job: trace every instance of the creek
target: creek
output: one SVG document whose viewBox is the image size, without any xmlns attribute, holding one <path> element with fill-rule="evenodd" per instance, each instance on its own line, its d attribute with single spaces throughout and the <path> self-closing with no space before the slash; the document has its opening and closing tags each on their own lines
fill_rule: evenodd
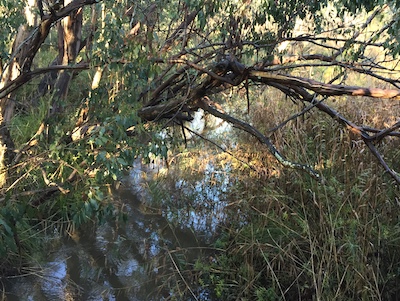
<svg viewBox="0 0 400 301">
<path fill-rule="evenodd" d="M 189 199 L 173 200 L 168 204 L 163 203 L 162 210 L 151 207 L 151 196 L 145 184 L 146 176 L 153 172 L 155 167 L 145 166 L 137 161 L 122 188 L 117 191 L 115 195 L 123 205 L 127 220 L 123 223 L 112 222 L 92 228 L 85 229 L 57 241 L 48 251 L 47 261 L 36 264 L 38 268 L 27 274 L 3 280 L 8 301 L 12 301 L 103 300 L 125 301 L 164 300 L 169 299 L 174 292 L 173 288 L 169 288 L 164 281 L 169 273 L 189 286 L 199 300 L 213 300 L 212 295 L 199 287 L 199 283 L 186 283 L 185 276 L 179 271 L 180 261 L 193 262 L 198 258 L 211 255 L 213 251 L 208 246 L 218 231 L 218 226 L 225 218 L 224 211 L 226 204 L 222 196 L 229 188 L 229 170 L 217 171 L 212 164 L 207 164 L 203 178 L 189 184 L 184 180 L 176 181 L 174 189 L 181 191 Z"/>
</svg>

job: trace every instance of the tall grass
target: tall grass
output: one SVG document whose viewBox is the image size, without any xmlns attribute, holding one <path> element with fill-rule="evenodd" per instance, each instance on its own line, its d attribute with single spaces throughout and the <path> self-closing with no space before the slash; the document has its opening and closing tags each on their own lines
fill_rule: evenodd
<svg viewBox="0 0 400 301">
<path fill-rule="evenodd" d="M 225 209 L 226 217 L 214 237 L 215 253 L 210 257 L 198 259 L 196 265 L 196 283 L 211 291 L 218 300 L 399 300 L 400 288 L 396 285 L 400 282 L 399 197 L 398 188 L 361 141 L 351 135 L 333 120 L 316 111 L 312 111 L 304 116 L 288 123 L 284 128 L 271 134 L 271 139 L 289 160 L 310 164 L 323 174 L 325 182 L 320 184 L 304 173 L 281 168 L 272 156 L 255 140 L 245 135 L 240 136 L 237 146 L 232 152 L 250 165 L 253 170 L 228 155 L 208 156 L 207 160 L 221 166 L 230 161 L 234 167 L 230 173 L 232 185 L 225 197 L 228 205 Z M 390 124 L 399 114 L 399 105 L 389 101 L 339 98 L 330 104 L 358 124 L 380 127 Z M 294 113 L 299 111 L 300 104 L 288 105 L 289 101 L 274 92 L 263 95 L 268 103 L 253 104 L 248 120 L 265 133 Z M 199 162 L 188 152 L 171 166 L 169 177 L 169 190 L 176 200 L 183 196 L 172 184 L 182 178 L 198 180 L 204 170 L 204 160 Z M 393 168 L 399 168 L 399 142 L 387 137 L 378 147 Z M 176 282 L 182 292 L 187 285 L 176 276 Z"/>
<path fill-rule="evenodd" d="M 323 184 L 317 183 L 303 174 L 288 170 L 276 170 L 275 162 L 259 151 L 261 146 L 254 146 L 254 141 L 245 141 L 241 148 L 259 158 L 257 166 L 268 171 L 265 178 L 258 179 L 251 175 L 238 175 L 240 182 L 230 193 L 229 200 L 241 200 L 242 208 L 231 208 L 233 218 L 239 211 L 247 217 L 246 222 L 233 223 L 224 230 L 228 233 L 223 241 L 226 252 L 219 255 L 216 266 L 223 261 L 226 269 L 219 275 L 226 285 L 221 298 L 227 300 L 329 300 L 398 300 L 400 292 L 396 284 L 400 279 L 400 269 L 398 205 L 398 187 L 376 162 L 362 142 L 354 139 L 332 120 L 314 112 L 309 115 L 288 124 L 285 129 L 274 134 L 274 141 L 291 160 L 315 164 L 327 181 Z M 350 102 L 341 98 L 336 105 L 350 119 L 358 123 L 378 127 L 386 125 L 398 115 L 399 109 L 397 104 L 365 99 Z M 282 110 L 282 105 L 271 101 L 267 107 L 260 106 L 254 112 L 252 121 L 257 126 L 269 128 L 283 120 L 291 113 L 290 109 Z M 388 138 L 378 147 L 392 163 L 398 166 L 398 143 Z"/>
</svg>

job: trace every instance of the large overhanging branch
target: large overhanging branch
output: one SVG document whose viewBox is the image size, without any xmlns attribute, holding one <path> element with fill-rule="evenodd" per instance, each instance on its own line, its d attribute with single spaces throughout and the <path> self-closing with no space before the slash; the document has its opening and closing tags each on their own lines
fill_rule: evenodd
<svg viewBox="0 0 400 301">
<path fill-rule="evenodd" d="M 266 145 L 270 153 L 284 166 L 290 168 L 301 170 L 306 172 L 316 179 L 321 180 L 320 174 L 310 167 L 310 166 L 298 163 L 292 162 L 288 160 L 280 153 L 269 139 L 259 131 L 255 128 L 249 124 L 243 121 L 233 117 L 218 110 L 212 106 L 207 103 L 207 98 L 199 99 L 197 103 L 200 108 L 214 116 L 215 116 L 231 124 L 235 127 L 240 129 L 248 133 L 258 139 L 262 144 Z"/>
<path fill-rule="evenodd" d="M 341 85 L 320 82 L 306 78 L 272 72 L 266 67 L 262 68 L 248 67 L 242 64 L 233 56 L 226 56 L 210 67 L 206 67 L 199 64 L 180 59 L 172 60 L 156 60 L 161 63 L 180 65 L 186 65 L 184 70 L 192 69 L 198 71 L 197 84 L 193 85 L 193 81 L 187 84 L 182 79 L 184 74 L 180 72 L 172 74 L 173 80 L 166 79 L 163 86 L 163 90 L 173 92 L 161 94 L 160 88 L 140 111 L 138 115 L 147 120 L 158 120 L 163 118 L 174 119 L 179 122 L 190 119 L 185 117 L 190 116 L 190 111 L 195 110 L 200 107 L 207 112 L 228 122 L 254 136 L 262 143 L 266 145 L 270 153 L 284 166 L 299 169 L 307 172 L 314 177 L 320 179 L 320 175 L 309 166 L 289 161 L 281 155 L 269 139 L 252 126 L 217 109 L 205 101 L 206 97 L 220 92 L 230 87 L 242 84 L 248 89 L 248 81 L 271 86 L 277 88 L 287 95 L 312 103 L 317 109 L 327 114 L 362 139 L 378 161 L 396 182 L 400 184 L 400 178 L 397 172 L 391 169 L 373 144 L 388 136 L 399 137 L 400 120 L 386 129 L 376 129 L 368 127 L 359 126 L 346 118 L 323 102 L 317 100 L 316 95 L 322 95 L 326 97 L 344 95 L 400 100 L 400 91 L 395 89 L 383 89 Z M 186 97 L 181 98 L 184 93 Z"/>
<path fill-rule="evenodd" d="M 292 76 L 288 75 L 276 74 L 267 71 L 251 70 L 248 77 L 254 81 L 261 82 L 266 84 L 275 83 L 283 85 L 301 87 L 312 91 L 321 95 L 332 96 L 348 95 L 355 96 L 364 96 L 376 98 L 382 98 L 400 100 L 400 90 L 390 89 L 368 88 L 357 86 L 351 86 L 328 84 L 310 79 Z"/>
<path fill-rule="evenodd" d="M 70 65 L 56 65 L 43 68 L 38 68 L 34 70 L 23 73 L 13 80 L 7 83 L 4 87 L 0 89 L 0 100 L 6 96 L 16 90 L 23 85 L 27 83 L 36 77 L 43 74 L 54 71 L 67 70 L 84 70 L 89 68 L 89 64 L 84 62 L 74 66 Z"/>
<path fill-rule="evenodd" d="M 271 64 L 271 67 L 268 68 L 268 72 L 282 72 L 299 68 L 316 67 L 323 67 L 327 68 L 337 66 L 347 70 L 362 74 L 364 74 L 381 81 L 389 83 L 400 90 L 400 80 L 397 78 L 389 78 L 375 72 L 373 71 L 384 71 L 395 76 L 398 74 L 399 70 L 391 69 L 377 64 L 367 63 L 356 63 L 356 64 L 337 60 L 334 56 L 329 56 L 317 54 L 309 54 L 311 55 L 292 56 L 279 59 L 280 58 L 274 58 Z"/>
<path fill-rule="evenodd" d="M 400 137 L 400 133 L 394 131 L 400 127 L 400 120 L 390 127 L 382 130 L 372 129 L 368 127 L 363 127 L 359 126 L 347 119 L 338 112 L 330 107 L 324 103 L 320 101 L 316 101 L 314 96 L 301 87 L 294 87 L 295 91 L 300 95 L 303 100 L 313 103 L 319 110 L 327 114 L 334 119 L 337 120 L 351 132 L 362 139 L 367 146 L 378 161 L 383 167 L 388 174 L 400 185 L 400 175 L 395 171 L 391 169 L 377 149 L 373 143 L 375 141 L 379 141 L 386 136 L 393 136 Z M 291 92 L 288 87 L 277 84 L 274 86 L 286 94 Z M 373 135 L 370 135 L 371 132 L 377 134 Z"/>
</svg>

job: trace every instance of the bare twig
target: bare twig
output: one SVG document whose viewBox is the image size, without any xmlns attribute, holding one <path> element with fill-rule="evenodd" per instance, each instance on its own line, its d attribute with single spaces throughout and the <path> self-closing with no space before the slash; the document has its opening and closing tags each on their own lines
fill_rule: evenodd
<svg viewBox="0 0 400 301">
<path fill-rule="evenodd" d="M 305 107 L 301 112 L 294 114 L 276 126 L 268 130 L 268 132 L 272 133 L 276 131 L 284 126 L 289 122 L 302 116 L 315 107 L 316 107 L 317 104 L 324 101 L 325 99 L 325 98 L 317 102 L 315 102 L 315 97 L 314 95 L 314 99 L 309 106 Z"/>
<path fill-rule="evenodd" d="M 395 124 L 388 128 L 384 129 L 380 131 L 376 134 L 370 137 L 370 140 L 374 140 L 379 141 L 386 136 L 390 135 L 392 133 L 397 129 L 400 128 L 400 119 L 399 121 L 395 123 Z"/>
</svg>

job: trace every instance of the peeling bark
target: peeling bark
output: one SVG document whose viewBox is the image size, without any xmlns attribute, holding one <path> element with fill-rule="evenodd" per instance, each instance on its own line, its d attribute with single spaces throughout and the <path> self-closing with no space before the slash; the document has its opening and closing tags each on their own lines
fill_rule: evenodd
<svg viewBox="0 0 400 301">
<path fill-rule="evenodd" d="M 14 98 L 14 93 L 9 93 L 0 99 L 0 187 L 4 187 L 7 181 L 8 175 L 7 165 L 12 161 L 14 146 L 8 127 L 10 121 L 14 114 L 15 103 Z M 29 37 L 30 33 L 27 25 L 21 25 L 14 41 L 12 48 L 12 59 L 3 72 L 0 84 L 0 90 L 17 79 L 21 72 L 25 68 L 24 66 L 27 61 L 26 58 L 29 50 L 26 43 L 26 39 Z"/>
<path fill-rule="evenodd" d="M 14 113 L 15 103 L 13 97 L 13 92 L 31 79 L 36 74 L 31 69 L 33 61 L 38 51 L 48 35 L 53 24 L 59 20 L 67 17 L 62 28 L 66 28 L 63 33 L 64 46 L 62 54 L 62 61 L 67 66 L 75 61 L 76 56 L 80 48 L 82 21 L 82 10 L 84 5 L 96 3 L 96 0 L 73 0 L 57 11 L 53 11 L 47 15 L 43 15 L 38 26 L 31 30 L 27 25 L 22 25 L 19 29 L 18 33 L 14 41 L 11 53 L 11 59 L 2 71 L 0 82 L 0 189 L 6 185 L 8 176 L 8 163 L 11 162 L 14 155 L 14 145 L 8 129 L 8 125 Z M 59 96 L 65 96 L 70 78 L 69 74 L 65 72 L 66 76 L 61 76 L 58 85 Z M 32 9 L 26 10 L 31 13 Z M 43 71 L 39 70 L 38 75 Z M 29 3 L 35 4 L 31 0 Z M 60 105 L 59 101 L 56 105 Z"/>
</svg>

